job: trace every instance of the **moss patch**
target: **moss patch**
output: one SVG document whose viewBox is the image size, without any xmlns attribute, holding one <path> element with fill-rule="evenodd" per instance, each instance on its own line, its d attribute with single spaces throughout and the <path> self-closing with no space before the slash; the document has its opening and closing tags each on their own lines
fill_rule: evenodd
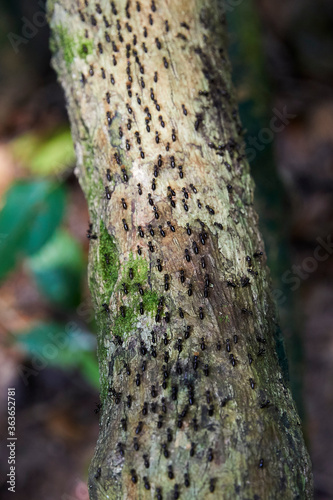
<svg viewBox="0 0 333 500">
<path fill-rule="evenodd" d="M 93 44 L 92 40 L 88 40 L 84 38 L 80 38 L 77 42 L 77 53 L 80 58 L 85 60 L 87 56 L 87 55 L 92 54 L 93 50 Z"/>
<path fill-rule="evenodd" d="M 125 318 L 120 314 L 116 316 L 113 326 L 113 334 L 118 336 L 123 337 L 130 333 L 133 329 L 136 323 L 137 319 L 140 315 L 139 307 L 141 301 L 143 302 L 144 314 L 157 312 L 158 300 L 158 296 L 156 292 L 149 291 L 145 293 L 143 297 L 133 297 L 128 305 L 125 305 Z"/>
<path fill-rule="evenodd" d="M 67 66 L 74 60 L 75 55 L 73 38 L 69 35 L 68 30 L 62 26 L 57 26 L 55 30 L 57 33 L 59 38 L 59 42 L 60 48 L 61 48 L 63 53 L 63 57 L 65 61 Z"/>
<path fill-rule="evenodd" d="M 119 257 L 117 248 L 112 238 L 108 232 L 103 222 L 101 220 L 100 227 L 100 239 L 98 264 L 98 273 L 102 280 L 104 288 L 104 297 L 106 302 L 108 303 L 118 278 L 119 266 Z"/>
<path fill-rule="evenodd" d="M 134 258 L 132 252 L 128 260 L 124 265 L 122 271 L 122 280 L 118 285 L 116 290 L 118 291 L 120 296 L 124 294 L 122 306 L 125 308 L 125 318 L 119 313 L 115 318 L 113 325 L 113 334 L 122 337 L 131 332 L 140 316 L 140 302 L 143 303 L 144 314 L 148 313 L 152 314 L 156 314 L 159 299 L 157 293 L 152 291 L 147 287 L 148 279 L 148 263 L 144 258 L 140 257 Z M 125 283 L 128 293 L 125 295 L 123 291 L 122 283 Z M 142 288 L 145 294 L 140 296 L 138 283 Z M 133 279 L 129 278 L 129 269 L 132 269 L 133 275 Z"/>
<path fill-rule="evenodd" d="M 84 163 L 85 175 L 83 177 L 85 181 L 84 184 L 84 189 L 88 204 L 90 208 L 94 207 L 96 200 L 96 196 L 98 196 L 105 191 L 103 181 L 100 176 L 94 175 L 95 171 L 94 161 L 95 155 L 95 150 L 92 144 L 91 138 L 88 136 L 85 141 L 85 147 L 83 165 Z"/>
<path fill-rule="evenodd" d="M 104 343 L 105 338 L 108 336 L 111 328 L 109 314 L 103 310 L 102 305 L 104 303 L 109 304 L 111 296 L 118 278 L 119 268 L 119 254 L 115 242 L 108 232 L 103 222 L 101 220 L 99 235 L 99 245 L 93 259 L 93 273 L 90 280 L 90 286 L 93 292 L 97 314 L 96 315 L 99 333 L 98 338 L 98 357 L 100 361 L 100 372 L 101 402 L 107 397 L 109 380 L 108 381 L 107 350 Z"/>
<path fill-rule="evenodd" d="M 68 67 L 73 61 L 77 54 L 81 59 L 86 59 L 87 55 L 92 54 L 93 50 L 93 42 L 83 37 L 73 38 L 65 27 L 61 26 L 57 26 L 54 31 L 57 32 L 59 39 L 59 46 L 62 51 L 64 60 L 67 66 Z M 54 41 L 51 41 L 51 48 L 54 52 Z"/>
</svg>

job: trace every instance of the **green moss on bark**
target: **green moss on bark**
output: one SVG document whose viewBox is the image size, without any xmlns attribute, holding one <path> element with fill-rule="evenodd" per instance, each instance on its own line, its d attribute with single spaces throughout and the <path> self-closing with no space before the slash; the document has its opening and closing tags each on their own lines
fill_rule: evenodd
<svg viewBox="0 0 333 500">
<path fill-rule="evenodd" d="M 88 55 L 92 54 L 93 48 L 93 44 L 91 40 L 86 40 L 83 36 L 75 39 L 72 37 L 67 29 L 60 25 L 58 27 L 57 25 L 58 42 L 62 51 L 63 56 L 66 64 L 68 68 L 78 54 L 80 58 L 85 60 Z M 55 48 L 54 39 L 51 43 L 51 49 L 54 51 Z"/>
<path fill-rule="evenodd" d="M 117 248 L 112 237 L 108 232 L 103 222 L 101 220 L 100 227 L 100 235 L 99 256 L 97 265 L 98 267 L 97 272 L 101 278 L 101 282 L 104 286 L 104 293 L 105 301 L 108 302 L 116 284 L 118 279 L 119 265 L 119 256 Z"/>
<path fill-rule="evenodd" d="M 149 283 L 149 271 L 148 262 L 142 257 L 135 257 L 130 253 L 128 261 L 123 264 L 122 271 L 122 278 L 115 289 L 122 297 L 122 304 L 125 309 L 125 318 L 119 313 L 115 318 L 112 330 L 114 335 L 124 338 L 132 332 L 136 324 L 140 323 L 141 314 L 140 313 L 140 304 L 142 301 L 144 314 L 150 313 L 156 314 L 159 299 L 157 293 L 151 290 Z M 126 287 L 128 292 L 126 295 L 123 291 L 123 283 Z M 139 286 L 144 291 L 142 296 L 139 292 Z M 133 275 L 133 279 L 129 278 L 131 268 Z"/>
</svg>

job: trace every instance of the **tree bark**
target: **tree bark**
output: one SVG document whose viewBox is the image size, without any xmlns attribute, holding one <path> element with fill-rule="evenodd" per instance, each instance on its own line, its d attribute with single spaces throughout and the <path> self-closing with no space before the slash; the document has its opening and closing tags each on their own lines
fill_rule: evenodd
<svg viewBox="0 0 333 500">
<path fill-rule="evenodd" d="M 77 158 L 76 172 L 87 199 L 91 218 L 89 268 L 89 280 L 99 326 L 98 346 L 101 380 L 100 434 L 89 476 L 90 499 L 206 498 L 241 499 L 308 499 L 312 497 L 311 465 L 303 440 L 301 425 L 286 381 L 284 353 L 269 287 L 269 278 L 257 217 L 253 207 L 253 183 L 243 151 L 243 141 L 225 45 L 225 20 L 217 0 L 151 0 L 106 2 L 51 0 L 48 7 L 52 34 L 53 63 L 65 91 Z"/>
</svg>

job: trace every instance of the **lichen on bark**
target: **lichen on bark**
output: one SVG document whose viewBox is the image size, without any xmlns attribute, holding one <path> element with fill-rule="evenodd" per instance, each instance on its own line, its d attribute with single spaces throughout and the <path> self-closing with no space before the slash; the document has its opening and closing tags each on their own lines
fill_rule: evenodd
<svg viewBox="0 0 333 500">
<path fill-rule="evenodd" d="M 91 499 L 151 498 L 308 499 L 312 494 L 311 468 L 298 417 L 282 367 L 281 344 L 262 241 L 253 204 L 253 183 L 243 151 L 242 135 L 225 46 L 225 20 L 217 1 L 189 0 L 106 2 L 51 0 L 49 7 L 54 65 L 65 91 L 77 158 L 77 175 L 87 198 L 93 230 L 98 239 L 90 239 L 89 280 L 99 326 L 99 356 L 103 406 L 101 414 L 99 439 L 90 470 L 89 486 Z"/>
</svg>

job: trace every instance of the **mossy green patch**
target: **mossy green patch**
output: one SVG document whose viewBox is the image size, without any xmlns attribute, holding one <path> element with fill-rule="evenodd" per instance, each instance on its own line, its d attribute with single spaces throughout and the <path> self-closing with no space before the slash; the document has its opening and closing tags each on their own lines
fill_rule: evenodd
<svg viewBox="0 0 333 500">
<path fill-rule="evenodd" d="M 108 393 L 109 387 L 109 381 L 106 370 L 100 370 L 100 399 L 103 404 L 106 399 L 107 399 L 109 392 Z M 99 353 L 98 355 L 100 360 L 101 353 Z"/>
<path fill-rule="evenodd" d="M 74 44 L 74 40 L 69 34 L 68 30 L 64 27 L 60 25 L 55 28 L 55 30 L 58 34 L 60 47 L 62 49 L 63 57 L 65 61 L 67 66 L 74 60 L 75 55 Z"/>
<path fill-rule="evenodd" d="M 73 61 L 77 54 L 81 59 L 85 59 L 87 55 L 92 54 L 93 50 L 93 44 L 92 40 L 88 40 L 82 36 L 80 37 L 74 38 L 66 28 L 62 26 L 57 26 L 55 30 L 57 32 L 59 39 L 59 45 L 62 50 L 64 60 L 68 67 Z M 51 49 L 54 50 L 54 44 L 52 41 L 51 45 Z"/>
<path fill-rule="evenodd" d="M 96 196 L 100 196 L 105 190 L 102 178 L 98 175 L 99 176 L 94 175 L 95 169 L 94 160 L 95 154 L 95 150 L 91 143 L 90 136 L 85 144 L 84 159 L 83 163 L 84 163 L 85 174 L 84 179 L 85 179 L 84 188 L 89 207 L 93 207 L 96 202 Z"/>
<path fill-rule="evenodd" d="M 119 258 L 118 251 L 113 239 L 108 232 L 103 222 L 101 220 L 100 227 L 100 234 L 99 239 L 100 239 L 98 264 L 98 274 L 101 276 L 104 289 L 105 300 L 108 302 L 118 279 L 119 265 Z"/>
<path fill-rule="evenodd" d="M 157 312 L 158 302 L 159 302 L 159 298 L 156 292 L 148 291 L 143 298 L 143 303 L 144 309 L 146 312 L 153 313 Z"/>
<path fill-rule="evenodd" d="M 77 48 L 77 53 L 81 59 L 86 59 L 87 55 L 92 54 L 93 50 L 93 44 L 92 40 L 83 39 L 80 38 L 77 42 L 76 44 Z"/>
<path fill-rule="evenodd" d="M 138 319 L 141 315 L 139 310 L 140 306 L 140 302 L 142 302 L 144 311 L 145 314 L 150 313 L 154 313 L 157 311 L 158 301 L 159 301 L 158 296 L 156 292 L 149 291 L 145 292 L 143 297 L 139 296 L 134 296 L 129 299 L 129 304 L 124 306 L 125 310 L 125 314 L 124 318 L 119 312 L 114 321 L 113 328 L 113 334 L 117 336 L 124 337 L 128 334 L 132 332 Z"/>
<path fill-rule="evenodd" d="M 132 287 L 137 288 L 136 283 L 140 283 L 144 287 L 148 280 L 148 262 L 141 256 L 137 256 L 135 259 L 132 252 L 129 255 L 128 261 L 124 264 L 123 271 L 123 280 L 130 283 Z M 129 270 L 132 269 L 133 274 L 133 278 L 131 281 L 129 278 Z"/>
<path fill-rule="evenodd" d="M 114 320 L 113 329 L 113 334 L 122 337 L 131 332 L 140 316 L 140 301 L 143 305 L 144 313 L 156 313 L 159 299 L 157 293 L 147 288 L 148 278 L 148 262 L 142 257 L 138 257 L 134 259 L 132 252 L 128 260 L 124 265 L 122 271 L 122 279 L 116 290 L 121 294 L 123 293 L 123 283 L 125 283 L 128 292 L 124 297 L 124 302 L 125 318 L 119 313 Z M 133 279 L 129 279 L 130 269 L 133 274 Z M 143 296 L 139 292 L 139 285 L 143 290 Z"/>
<path fill-rule="evenodd" d="M 109 313 L 103 310 L 102 303 L 109 304 L 111 295 L 118 279 L 119 265 L 119 254 L 115 243 L 112 237 L 108 232 L 103 222 L 101 222 L 100 226 L 98 250 L 96 249 L 93 259 L 93 272 L 90 278 L 90 285 L 95 301 L 95 307 L 97 312 L 96 316 L 99 334 L 98 337 L 98 357 L 101 361 L 100 368 L 101 399 L 103 402 L 108 393 L 108 368 L 105 361 L 107 358 L 107 349 L 105 346 L 105 339 L 109 334 L 111 327 Z"/>
</svg>

